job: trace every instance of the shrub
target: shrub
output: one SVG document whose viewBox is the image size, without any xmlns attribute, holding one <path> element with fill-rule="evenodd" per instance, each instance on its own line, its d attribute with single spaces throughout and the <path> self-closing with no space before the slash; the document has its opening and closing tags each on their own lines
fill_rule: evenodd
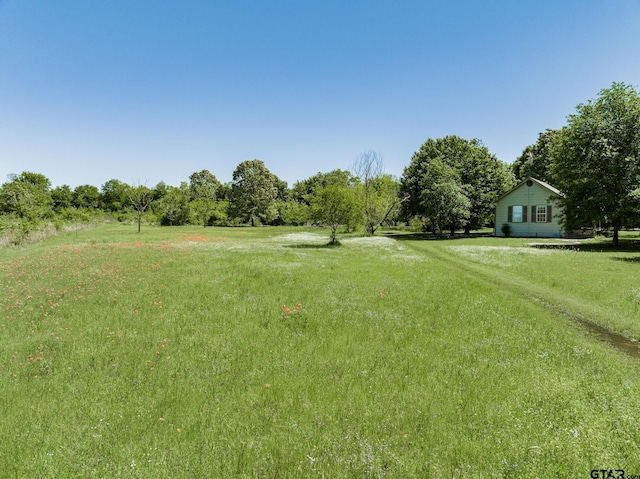
<svg viewBox="0 0 640 479">
<path fill-rule="evenodd" d="M 510 237 L 512 232 L 510 224 L 506 223 L 504 223 L 501 228 L 501 230 L 505 237 Z"/>
</svg>

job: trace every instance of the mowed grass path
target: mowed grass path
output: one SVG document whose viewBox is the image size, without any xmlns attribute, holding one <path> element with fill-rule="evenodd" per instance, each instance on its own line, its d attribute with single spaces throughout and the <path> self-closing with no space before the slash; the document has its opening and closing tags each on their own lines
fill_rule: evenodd
<svg viewBox="0 0 640 479">
<path fill-rule="evenodd" d="M 34 246 L 0 251 L 0 414 L 0 470 L 3 477 L 532 477 L 588 477 L 591 469 L 623 469 L 629 474 L 640 473 L 640 363 L 579 331 L 567 318 L 495 281 L 496 266 L 448 249 L 450 243 L 351 238 L 335 249 L 325 247 L 328 236 L 319 231 L 281 228 L 231 229 L 146 228 L 139 236 L 132 227 L 113 225 L 53 238 Z M 539 256 L 525 255 L 521 262 L 535 262 Z"/>
</svg>

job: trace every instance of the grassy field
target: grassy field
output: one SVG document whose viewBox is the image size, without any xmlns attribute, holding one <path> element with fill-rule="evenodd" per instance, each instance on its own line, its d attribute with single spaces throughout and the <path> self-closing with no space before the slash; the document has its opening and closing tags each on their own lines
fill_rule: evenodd
<svg viewBox="0 0 640 479">
<path fill-rule="evenodd" d="M 146 228 L 138 235 L 132 227 L 108 225 L 55 237 L 32 246 L 0 250 L 0 391 L 0 476 L 5 477 L 111 477 L 134 478 L 161 477 L 327 477 L 514 477 L 523 478 L 590 477 L 591 469 L 624 469 L 627 474 L 640 474 L 640 362 L 592 336 L 571 318 L 585 318 L 636 338 L 640 336 L 640 264 L 634 251 L 533 249 L 522 240 L 488 238 L 423 242 L 410 235 L 343 239 L 341 247 L 326 247 L 327 232 L 288 228 Z"/>
</svg>

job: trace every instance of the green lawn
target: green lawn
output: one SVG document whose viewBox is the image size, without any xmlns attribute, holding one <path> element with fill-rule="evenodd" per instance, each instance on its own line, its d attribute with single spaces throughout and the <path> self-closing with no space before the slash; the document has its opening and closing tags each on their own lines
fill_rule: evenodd
<svg viewBox="0 0 640 479">
<path fill-rule="evenodd" d="M 57 236 L 31 246 L 0 250 L 0 324 L 4 333 L 0 348 L 0 469 L 5 477 L 194 477 L 519 477 L 588 477 L 591 469 L 624 469 L 627 474 L 640 474 L 640 363 L 591 336 L 568 317 L 574 313 L 639 338 L 637 315 L 640 265 L 632 252 L 532 250 L 521 240 L 480 239 L 429 241 L 380 237 L 343 239 L 341 247 L 326 247 L 328 232 L 291 228 L 146 228 L 138 235 L 131 226 L 107 225 L 91 230 Z"/>
</svg>

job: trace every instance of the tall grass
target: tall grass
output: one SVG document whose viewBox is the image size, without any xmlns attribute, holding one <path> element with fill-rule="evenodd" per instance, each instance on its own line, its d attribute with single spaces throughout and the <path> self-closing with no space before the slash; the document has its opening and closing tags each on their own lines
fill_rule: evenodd
<svg viewBox="0 0 640 479">
<path fill-rule="evenodd" d="M 640 472 L 637 398 L 640 394 L 637 362 L 576 331 L 570 322 L 527 297 L 509 294 L 483 276 L 443 259 L 441 243 L 396 241 L 389 239 L 345 239 L 339 248 L 326 248 L 326 236 L 298 229 L 248 228 L 227 229 L 151 228 L 139 235 L 117 224 L 48 239 L 40 244 L 0 252 L 0 325 L 4 332 L 0 350 L 0 413 L 0 469 L 9 477 L 588 477 L 590 469 L 604 468 Z"/>
</svg>

